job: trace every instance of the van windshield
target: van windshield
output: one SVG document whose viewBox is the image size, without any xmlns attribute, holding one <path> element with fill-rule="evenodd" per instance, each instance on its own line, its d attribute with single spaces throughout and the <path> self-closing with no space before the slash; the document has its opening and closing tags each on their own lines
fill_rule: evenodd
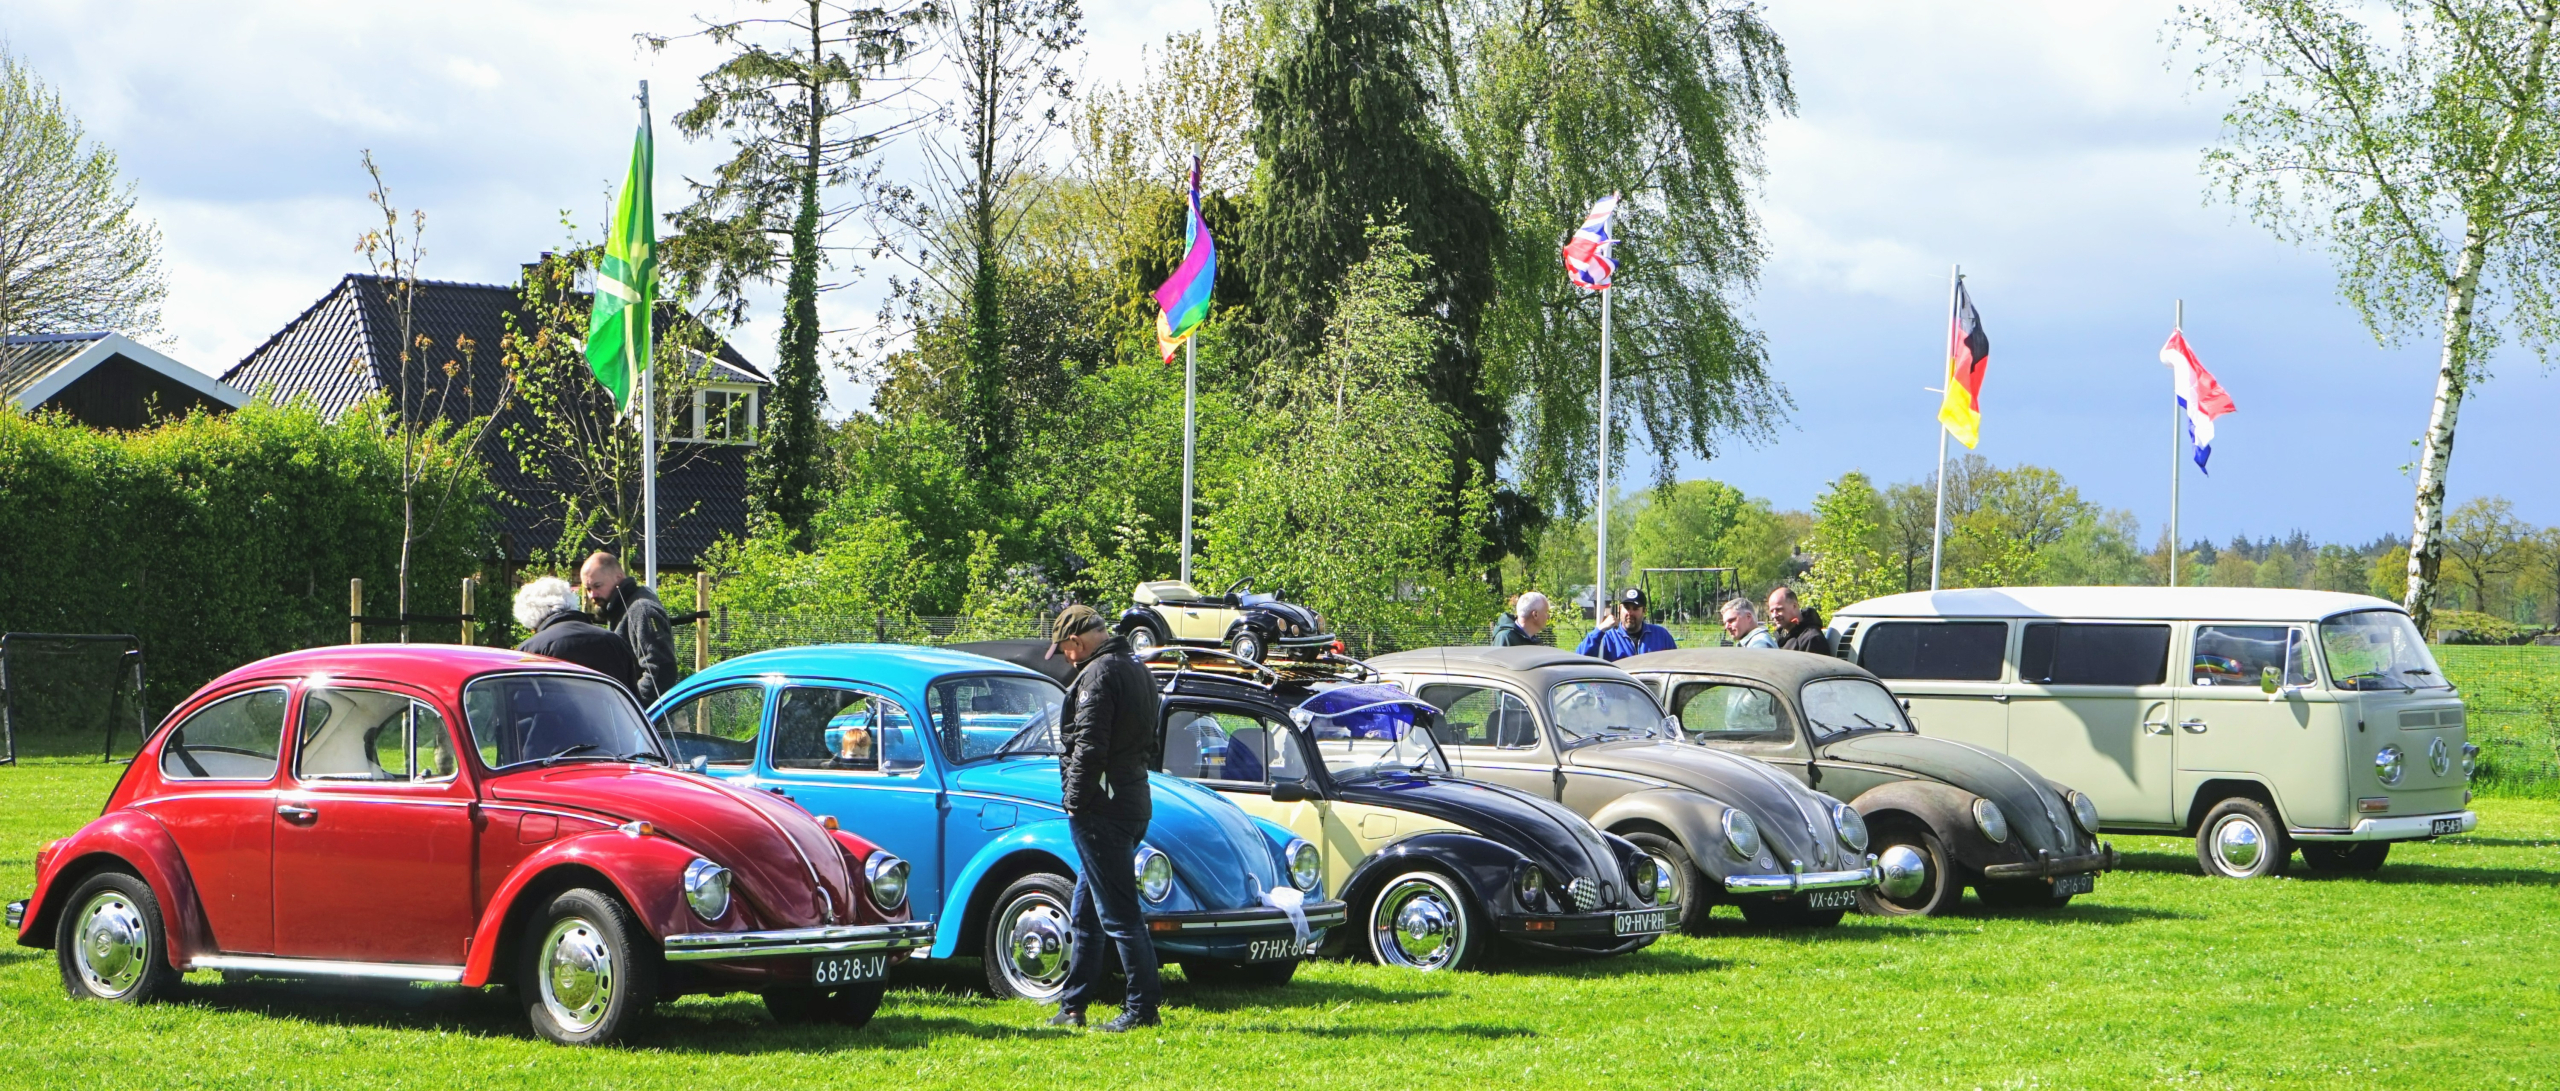
<svg viewBox="0 0 2560 1091">
<path fill-rule="evenodd" d="M 2337 615 L 2320 623 L 2320 638 L 2333 684 L 2347 690 L 2405 690 L 2450 687 L 2410 618 L 2399 611 L 2377 609 Z"/>
</svg>

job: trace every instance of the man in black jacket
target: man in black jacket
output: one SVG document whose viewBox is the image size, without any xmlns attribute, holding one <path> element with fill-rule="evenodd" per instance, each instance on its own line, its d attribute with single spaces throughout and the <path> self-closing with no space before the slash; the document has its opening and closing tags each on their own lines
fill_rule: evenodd
<svg viewBox="0 0 2560 1091">
<path fill-rule="evenodd" d="M 598 551 L 583 563 L 579 579 L 588 598 L 595 604 L 598 619 L 628 642 L 641 670 L 635 692 L 644 707 L 673 687 L 678 679 L 678 665 L 667 612 L 653 590 L 627 575 L 614 554 Z"/>
<path fill-rule="evenodd" d="M 596 624 L 577 608 L 577 591 L 564 580 L 547 576 L 524 585 L 514 598 L 513 613 L 518 622 L 533 632 L 517 650 L 558 659 L 600 671 L 636 693 L 640 669 L 627 641 Z"/>
<path fill-rule="evenodd" d="M 1802 607 L 1792 588 L 1782 584 L 1772 590 L 1767 601 L 1769 617 L 1777 627 L 1775 634 L 1780 649 L 1830 655 L 1834 651 L 1818 611 Z"/>
<path fill-rule="evenodd" d="M 1059 613 L 1051 652 L 1063 652 L 1078 671 L 1065 696 L 1059 729 L 1063 803 L 1081 863 L 1072 901 L 1073 944 L 1065 987 L 1052 1026 L 1084 1026 L 1084 1010 L 1102 985 L 1105 938 L 1117 948 L 1128 984 L 1123 1012 L 1101 1029 L 1114 1032 L 1160 1024 L 1161 981 L 1136 882 L 1133 860 L 1152 814 L 1148 778 L 1160 704 L 1149 674 L 1131 657 L 1129 648 L 1091 607 L 1074 604 Z"/>
</svg>

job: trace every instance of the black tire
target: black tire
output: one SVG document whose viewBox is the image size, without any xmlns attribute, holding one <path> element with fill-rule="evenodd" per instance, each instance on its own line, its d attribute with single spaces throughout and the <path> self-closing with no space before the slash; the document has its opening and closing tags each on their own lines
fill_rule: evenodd
<svg viewBox="0 0 2560 1091">
<path fill-rule="evenodd" d="M 1121 634 L 1123 639 L 1129 646 L 1133 654 L 1143 656 L 1153 649 L 1164 645 L 1166 641 L 1150 624 L 1139 622 L 1124 627 Z"/>
<path fill-rule="evenodd" d="M 1707 895 L 1711 882 L 1696 864 L 1691 854 L 1675 839 L 1648 831 L 1631 831 L 1621 835 L 1664 865 L 1672 877 L 1672 885 L 1667 896 L 1679 906 L 1675 924 L 1681 930 L 1692 933 L 1701 932 L 1707 924 L 1714 899 Z"/>
<path fill-rule="evenodd" d="M 1836 926 L 1846 913 L 1844 909 L 1812 910 L 1801 900 L 1758 897 L 1736 899 L 1745 919 L 1754 926 L 1764 928 L 1826 928 Z"/>
<path fill-rule="evenodd" d="M 2235 879 L 2272 878 L 2285 873 L 2293 846 L 2272 806 L 2248 797 L 2230 797 L 2213 806 L 2199 824 L 2195 852 L 2206 875 Z"/>
<path fill-rule="evenodd" d="M 1488 942 L 1487 921 L 1458 881 L 1435 869 L 1419 868 L 1398 873 L 1379 885 L 1362 913 L 1360 953 L 1382 965 L 1424 972 L 1463 970 L 1477 965 Z"/>
<path fill-rule="evenodd" d="M 821 989 L 813 987 L 780 987 L 764 991 L 763 999 L 769 1011 L 778 1022 L 788 1025 L 827 1023 L 853 1028 L 862 1027 L 872 1020 L 883 1000 L 887 986 L 886 981 L 867 984 Z"/>
<path fill-rule="evenodd" d="M 1880 860 L 1891 866 L 1893 850 L 1901 847 L 1917 858 L 1922 877 L 1920 886 L 1910 894 L 1898 897 L 1888 894 L 1881 886 L 1860 891 L 1859 911 L 1872 916 L 1927 916 L 1945 912 L 1960 901 L 1964 885 L 1940 839 L 1923 824 L 1907 821 L 1879 822 L 1871 847 Z"/>
<path fill-rule="evenodd" d="M 2370 841 L 2365 842 L 2302 842 L 2299 846 L 2305 864 L 2313 870 L 2328 872 L 2374 872 L 2386 862 L 2391 842 Z"/>
<path fill-rule="evenodd" d="M 1999 909 L 2022 910 L 2056 909 L 2069 905 L 2070 896 L 2055 896 L 2051 883 L 2041 879 L 2009 880 L 1986 880 L 1975 883 L 1976 892 L 1986 906 Z"/>
<path fill-rule="evenodd" d="M 161 910 L 147 883 L 127 871 L 103 871 L 81 882 L 62 904 L 55 928 L 55 948 L 63 985 L 72 998 L 142 1005 L 159 997 L 181 979 L 167 959 L 167 935 Z"/>
<path fill-rule="evenodd" d="M 1239 629 L 1229 642 L 1228 650 L 1237 657 L 1259 663 L 1267 651 L 1267 647 L 1262 636 L 1249 627 Z"/>
<path fill-rule="evenodd" d="M 1015 880 L 995 900 L 983 925 L 981 957 L 989 992 L 997 998 L 1052 1002 L 1064 989 L 1066 971 L 1072 957 L 1072 879 L 1040 871 Z"/>
<path fill-rule="evenodd" d="M 556 1044 L 582 1046 L 614 1042 L 658 1001 L 661 965 L 655 942 L 619 898 L 608 892 L 579 886 L 558 894 L 526 923 L 516 985 L 520 1001 L 536 1034 Z"/>
<path fill-rule="evenodd" d="M 1186 978 L 1194 984 L 1217 988 L 1274 988 L 1284 986 L 1292 980 L 1302 960 L 1250 963 L 1219 959 L 1194 958 L 1181 962 Z"/>
</svg>

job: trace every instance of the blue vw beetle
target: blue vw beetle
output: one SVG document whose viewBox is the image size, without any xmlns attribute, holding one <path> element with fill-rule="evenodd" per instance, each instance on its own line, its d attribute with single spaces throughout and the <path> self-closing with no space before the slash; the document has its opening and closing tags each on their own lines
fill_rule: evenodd
<svg viewBox="0 0 2560 1091">
<path fill-rule="evenodd" d="M 1064 691 L 1040 673 L 978 655 L 943 649 L 887 645 L 829 645 L 764 652 L 728 660 L 690 677 L 657 702 L 650 716 L 680 760 L 702 772 L 787 797 L 912 861 L 908 893 L 915 917 L 937 922 L 931 957 L 981 955 L 988 985 L 999 996 L 1049 1001 L 1062 990 L 1070 951 L 1069 907 L 1077 860 L 1062 809 L 1056 731 Z M 1160 959 L 1181 964 L 1191 980 L 1243 984 L 1283 984 L 1345 914 L 1343 902 L 1325 899 L 1318 852 L 1277 825 L 1255 819 L 1217 793 L 1178 778 L 1151 774 L 1153 815 L 1134 867 Z"/>
</svg>

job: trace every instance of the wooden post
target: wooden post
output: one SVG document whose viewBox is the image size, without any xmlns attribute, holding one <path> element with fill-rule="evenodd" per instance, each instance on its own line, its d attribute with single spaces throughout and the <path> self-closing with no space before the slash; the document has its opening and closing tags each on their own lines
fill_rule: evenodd
<svg viewBox="0 0 2560 1091">
<path fill-rule="evenodd" d="M 460 612 L 464 619 L 460 623 L 459 643 L 468 646 L 476 643 L 476 593 L 478 582 L 476 578 L 466 577 L 461 581 Z"/>
<path fill-rule="evenodd" d="M 363 606 L 363 582 L 361 578 L 351 578 L 349 593 L 349 645 L 362 644 L 364 639 L 362 616 Z"/>
<path fill-rule="evenodd" d="M 709 616 L 711 582 L 707 571 L 697 571 L 695 578 L 695 613 L 704 615 L 695 621 L 694 639 L 695 671 L 706 670 L 710 664 L 710 636 L 711 620 Z"/>
</svg>

